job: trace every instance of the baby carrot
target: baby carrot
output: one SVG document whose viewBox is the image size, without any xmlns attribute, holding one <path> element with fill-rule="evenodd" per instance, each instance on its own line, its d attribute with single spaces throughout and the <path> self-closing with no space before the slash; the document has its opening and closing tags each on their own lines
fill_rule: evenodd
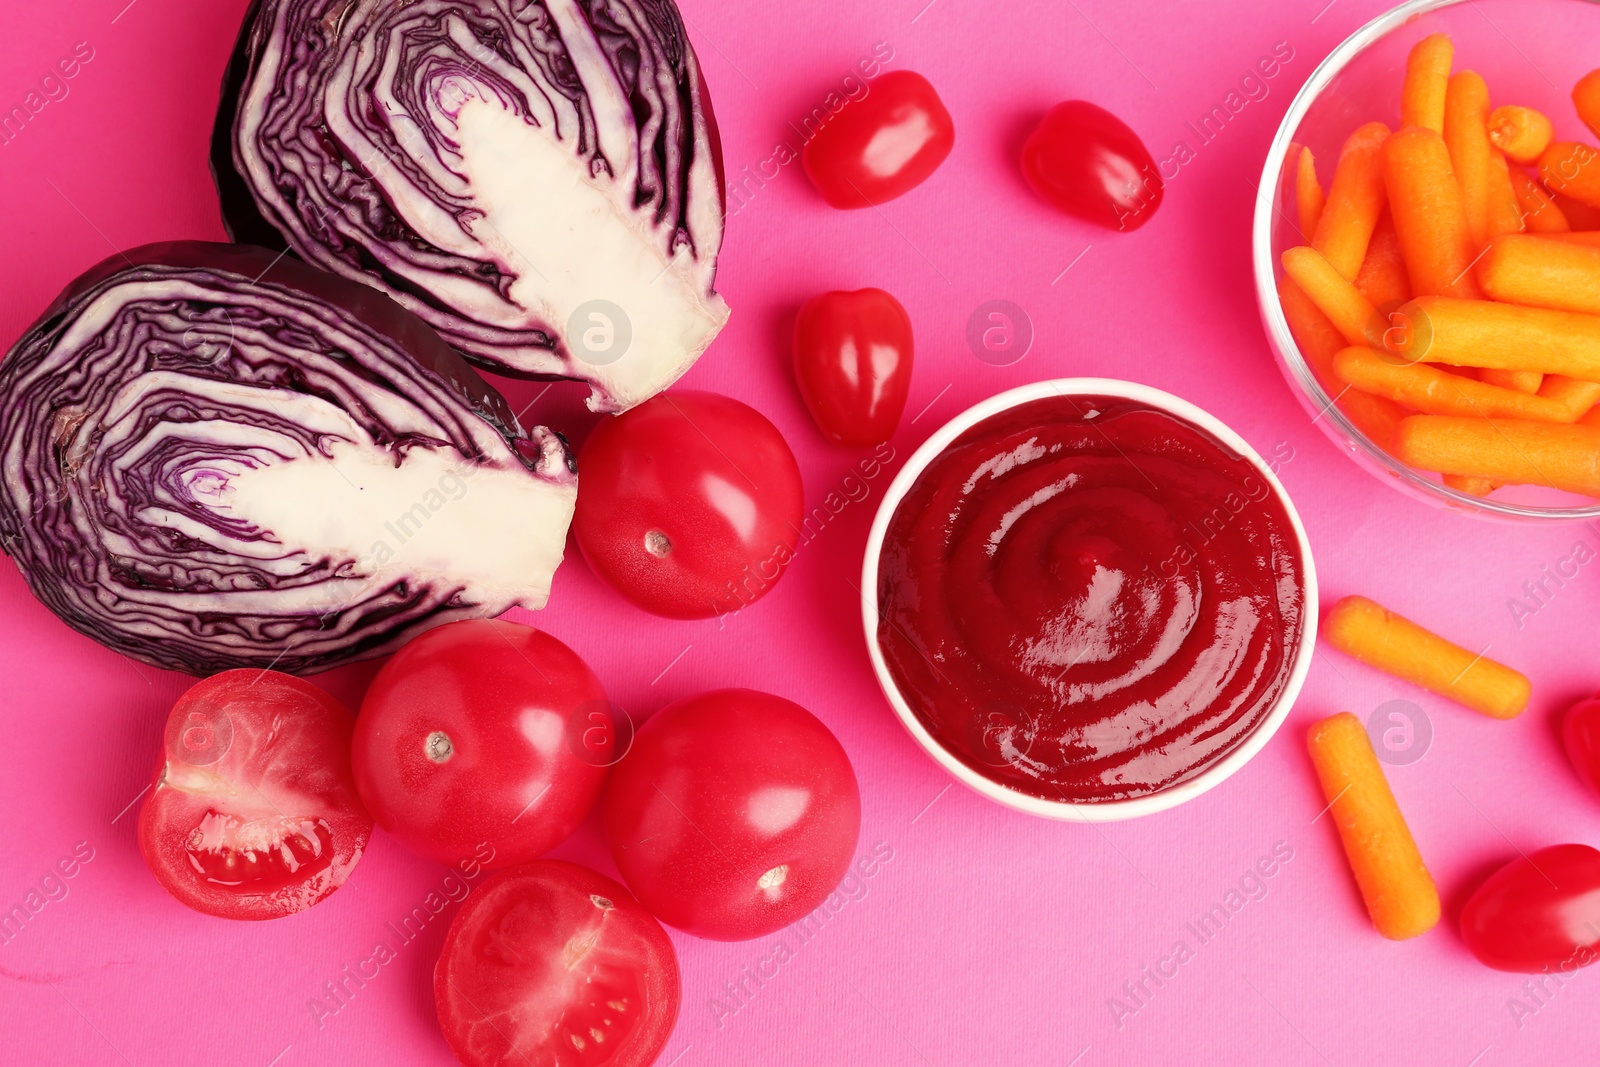
<svg viewBox="0 0 1600 1067">
<path fill-rule="evenodd" d="M 1509 176 L 1522 216 L 1525 230 L 1530 233 L 1562 233 L 1570 230 L 1571 226 L 1561 209 L 1544 187 L 1519 169 L 1511 171 L 1508 167 Z"/>
<path fill-rule="evenodd" d="M 1392 401 L 1364 393 L 1341 382 L 1333 372 L 1333 357 L 1347 344 L 1339 332 L 1296 283 L 1286 275 L 1279 281 L 1280 303 L 1298 347 L 1327 392 L 1360 432 L 1386 451 L 1391 451 L 1395 431 L 1408 413 Z"/>
<path fill-rule="evenodd" d="M 1326 256 L 1341 275 L 1352 280 L 1358 273 L 1374 228 L 1385 204 L 1382 149 L 1390 130 L 1383 123 L 1375 122 L 1359 127 L 1344 143 L 1311 244 Z"/>
<path fill-rule="evenodd" d="M 1491 142 L 1511 160 L 1520 164 L 1533 164 L 1548 146 L 1553 137 L 1553 126 L 1550 119 L 1542 113 L 1531 108 L 1515 105 L 1500 105 L 1489 114 L 1488 131 Z"/>
<path fill-rule="evenodd" d="M 1554 202 L 1560 209 L 1574 232 L 1587 232 L 1600 231 L 1600 208 L 1582 202 L 1546 186 Z"/>
<path fill-rule="evenodd" d="M 1441 476 L 1444 484 L 1465 494 L 1477 497 L 1487 497 L 1499 486 L 1489 479 L 1469 476 L 1446 474 Z"/>
<path fill-rule="evenodd" d="M 1583 76 L 1575 85 L 1571 95 L 1580 118 L 1591 131 L 1600 137 L 1600 68 Z"/>
<path fill-rule="evenodd" d="M 1538 371 L 1490 368 L 1481 368 L 1478 373 L 1479 380 L 1492 385 L 1530 395 L 1538 392 L 1544 377 L 1543 373 Z"/>
<path fill-rule="evenodd" d="M 1408 360 L 1485 368 L 1536 371 L 1600 381 L 1600 316 L 1478 300 L 1462 300 L 1445 297 L 1418 297 L 1393 313 L 1383 339 L 1385 349 Z"/>
<path fill-rule="evenodd" d="M 1571 425 L 1416 414 L 1403 421 L 1397 434 L 1395 455 L 1412 466 L 1431 471 L 1485 477 L 1499 482 L 1539 485 L 1590 496 L 1600 496 L 1600 430 L 1583 423 Z"/>
<path fill-rule="evenodd" d="M 1600 230 L 1574 230 L 1567 232 L 1543 234 L 1539 235 L 1547 239 L 1561 241 L 1579 245 L 1600 246 Z"/>
<path fill-rule="evenodd" d="M 1526 229 L 1521 206 L 1512 182 L 1510 167 L 1504 154 L 1494 149 L 1490 155 L 1490 164 L 1487 183 L 1488 236 L 1512 233 L 1521 233 Z"/>
<path fill-rule="evenodd" d="M 1317 178 L 1313 154 L 1309 148 L 1302 147 L 1297 167 L 1296 182 L 1297 205 L 1300 231 L 1308 240 L 1315 234 L 1326 200 L 1324 192 Z"/>
<path fill-rule="evenodd" d="M 1387 210 L 1380 218 L 1369 243 L 1366 257 L 1355 280 L 1356 287 L 1376 308 L 1383 309 L 1409 300 L 1412 294 L 1398 237 L 1391 218 Z"/>
<path fill-rule="evenodd" d="M 1285 272 L 1313 301 L 1349 344 L 1367 344 L 1370 331 L 1380 328 L 1376 309 L 1347 278 L 1340 274 L 1323 254 L 1310 247 L 1300 246 L 1285 251 L 1282 260 Z"/>
<path fill-rule="evenodd" d="M 1489 716 L 1502 719 L 1513 718 L 1525 709 L 1532 689 L 1527 678 L 1512 669 L 1452 643 L 1363 596 L 1347 596 L 1336 603 L 1324 623 L 1323 632 L 1332 646 L 1375 668 L 1419 686 Z M 1435 416 L 1413 416 L 1404 425 L 1425 421 L 1473 423 L 1487 427 L 1485 420 L 1451 419 Z"/>
<path fill-rule="evenodd" d="M 1490 240 L 1478 263 L 1478 278 L 1485 294 L 1495 300 L 1524 305 L 1600 314 L 1600 247 L 1523 235 L 1505 235 Z"/>
<path fill-rule="evenodd" d="M 1600 151 L 1589 145 L 1573 142 L 1559 142 L 1551 145 L 1540 157 L 1539 168 L 1541 179 L 1550 190 L 1592 207 L 1600 207 Z"/>
<path fill-rule="evenodd" d="M 1411 284 L 1417 294 L 1475 298 L 1479 293 L 1470 269 L 1475 252 L 1460 190 L 1452 169 L 1449 153 L 1441 135 L 1428 129 L 1409 127 L 1392 134 L 1384 144 L 1384 173 L 1390 208 L 1400 240 Z"/>
<path fill-rule="evenodd" d="M 1401 107 L 1402 126 L 1424 127 L 1441 133 L 1443 129 L 1448 80 L 1453 59 L 1453 46 L 1450 38 L 1441 32 L 1425 38 L 1413 47 L 1408 57 L 1407 68 L 1402 90 Z"/>
<path fill-rule="evenodd" d="M 1554 401 L 1562 406 L 1564 417 L 1554 421 L 1573 422 L 1590 412 L 1600 400 L 1600 383 L 1559 375 L 1546 375 L 1538 392 L 1541 397 Z"/>
<path fill-rule="evenodd" d="M 1404 406 L 1428 414 L 1541 420 L 1552 422 L 1572 421 L 1577 415 L 1567 418 L 1569 408 L 1559 400 L 1533 395 L 1456 375 L 1425 364 L 1399 362 L 1394 355 L 1361 346 L 1346 347 L 1334 359 L 1334 373 L 1342 380 L 1366 392 L 1388 398 Z"/>
<path fill-rule="evenodd" d="M 1387 939 L 1404 940 L 1432 930 L 1441 916 L 1437 890 L 1390 788 L 1360 719 L 1346 711 L 1315 723 L 1307 736 L 1310 755 L 1358 888 L 1376 930 Z"/>
<path fill-rule="evenodd" d="M 1451 166 L 1461 190 L 1462 203 L 1475 248 L 1487 239 L 1489 228 L 1489 183 L 1492 148 L 1488 135 L 1489 95 L 1484 79 L 1474 71 L 1463 71 L 1449 78 L 1443 124 L 1443 138 L 1448 149 Z"/>
</svg>

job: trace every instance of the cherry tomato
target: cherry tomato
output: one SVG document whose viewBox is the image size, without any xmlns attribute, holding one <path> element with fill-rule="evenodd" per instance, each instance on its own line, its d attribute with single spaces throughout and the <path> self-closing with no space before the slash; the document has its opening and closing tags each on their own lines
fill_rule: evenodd
<svg viewBox="0 0 1600 1067">
<path fill-rule="evenodd" d="M 138 840 L 145 860 L 161 885 L 177 900 L 199 911 L 224 918 L 262 920 L 300 912 L 333 893 L 350 875 L 366 846 L 373 824 L 357 793 L 349 768 L 353 716 L 339 702 L 309 682 L 273 671 L 238 669 L 217 674 L 191 687 L 174 706 L 166 722 L 163 753 L 139 817 Z"/>
<path fill-rule="evenodd" d="M 1460 923 L 1463 939 L 1480 962 L 1497 970 L 1532 973 L 1555 969 L 1570 971 L 1600 958 L 1600 852 L 1586 845 L 1568 844 L 1548 847 L 1511 861 L 1488 878 L 1463 906 Z"/>
<path fill-rule="evenodd" d="M 510 866 L 535 858 L 565 839 L 594 805 L 610 762 L 615 733 L 593 727 L 609 720 L 612 708 L 598 679 L 578 655 L 547 633 L 506 620 L 471 620 L 440 626 L 407 643 L 378 673 L 367 692 L 355 731 L 353 751 L 356 784 L 378 824 L 419 854 L 442 863 L 459 864 L 492 849 L 495 866 Z"/>
<path fill-rule="evenodd" d="M 795 371 L 799 390 L 814 420 L 827 437 L 840 444 L 866 446 L 888 441 L 898 426 L 908 396 L 913 360 L 913 331 L 906 310 L 892 295 L 878 288 L 828 292 L 810 298 L 800 308 L 794 331 Z"/>
<path fill-rule="evenodd" d="M 446 1040 L 461 1063 L 471 1067 L 558 1065 L 562 1067 L 643 1067 L 654 1062 L 672 1031 L 680 1006 L 680 972 L 671 942 L 663 928 L 617 882 L 578 865 L 559 861 L 538 861 L 497 873 L 471 893 L 450 925 L 434 977 L 436 1008 Z"/>
<path fill-rule="evenodd" d="M 585 444 L 580 457 L 581 483 L 573 529 L 585 559 L 599 576 L 637 606 L 658 615 L 683 619 L 707 618 L 737 610 L 764 595 L 775 584 L 794 551 L 802 518 L 803 492 L 798 464 L 777 429 L 755 409 L 730 398 L 702 392 L 676 392 L 660 395 L 598 426 Z"/>
<path fill-rule="evenodd" d="M 668 706 L 646 722 L 614 772 L 603 807 L 614 861 L 642 904 L 663 921 L 700 937 L 741 941 L 777 931 L 816 909 L 835 890 L 850 864 L 859 833 L 860 805 L 857 781 L 846 753 L 825 725 L 800 706 L 782 698 L 748 690 L 732 689 L 703 694 Z"/>
<path fill-rule="evenodd" d="M 867 95 L 849 102 L 815 134 L 802 151 L 802 164 L 810 180 L 829 204 L 839 209 L 862 208 L 886 203 L 910 191 L 931 176 L 949 155 L 954 143 L 954 127 L 951 117 L 928 79 L 912 71 L 894 71 L 869 81 Z"/>
<path fill-rule="evenodd" d="M 1039 196 L 1064 212 L 1114 230 L 1131 231 L 1145 224 L 1155 213 L 1163 198 L 1164 183 L 1152 157 L 1136 133 L 1113 114 L 1086 101 L 1074 100 L 1052 106 L 1026 140 L 1021 156 L 1024 177 Z"/>
<path fill-rule="evenodd" d="M 1595 793 L 1600 793 L 1600 698 L 1590 698 L 1577 703 L 1566 713 L 1563 723 L 1563 742 L 1568 757 L 1581 778 Z"/>
</svg>

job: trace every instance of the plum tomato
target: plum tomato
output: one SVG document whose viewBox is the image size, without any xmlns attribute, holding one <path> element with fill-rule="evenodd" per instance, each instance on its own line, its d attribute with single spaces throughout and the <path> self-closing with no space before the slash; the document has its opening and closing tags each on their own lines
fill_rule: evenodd
<svg viewBox="0 0 1600 1067">
<path fill-rule="evenodd" d="M 1050 109 L 1028 137 L 1021 152 L 1024 177 L 1036 193 L 1059 210 L 1113 230 L 1130 231 L 1141 227 L 1154 215 L 1162 200 L 1165 185 L 1152 157 L 1136 133 L 1113 114 L 1089 102 L 1077 100 L 1060 103 Z"/>
<path fill-rule="evenodd" d="M 1588 787 L 1600 795 L 1600 698 L 1589 698 L 1579 702 L 1569 709 L 1564 718 L 1562 732 L 1564 748 L 1572 765 Z"/>
<path fill-rule="evenodd" d="M 732 689 L 707 693 L 671 704 L 641 726 L 629 752 L 615 769 L 602 807 L 614 862 L 642 904 L 662 921 L 703 938 L 742 941 L 775 932 L 815 910 L 835 890 L 850 864 L 859 833 L 860 803 L 857 781 L 845 750 L 822 722 L 794 702 L 752 690 Z"/>
<path fill-rule="evenodd" d="M 580 490 L 572 528 L 585 559 L 593 571 L 632 603 L 654 614 L 677 619 L 709 618 L 742 608 L 770 591 L 794 553 L 802 518 L 803 489 L 796 459 L 775 427 L 756 410 L 731 398 L 703 392 L 664 393 L 599 425 L 584 444 L 580 457 Z"/>
<path fill-rule="evenodd" d="M 898 426 L 908 396 L 913 362 L 913 330 L 905 308 L 890 294 L 874 287 L 851 291 L 833 291 L 811 297 L 800 308 L 794 330 L 795 373 L 799 390 L 815 422 L 827 437 L 841 445 L 870 446 L 889 440 Z"/>
<path fill-rule="evenodd" d="M 1547 847 L 1513 860 L 1490 876 L 1473 894 L 1461 910 L 1460 926 L 1464 941 L 1479 961 L 1496 970 L 1533 973 L 1558 969 L 1569 973 L 1600 958 L 1600 851 L 1583 844 L 1566 844 Z"/>
<path fill-rule="evenodd" d="M 577 864 L 547 860 L 500 871 L 471 893 L 451 923 L 434 976 L 436 1009 L 446 1040 L 461 1063 L 471 1067 L 520 1067 L 534 1064 L 567 1067 L 645 1067 L 655 1061 L 673 1029 L 680 1006 L 680 977 L 673 945 L 663 928 L 616 882 Z"/>
<path fill-rule="evenodd" d="M 880 205 L 903 195 L 925 181 L 948 158 L 954 143 L 953 120 L 930 82 L 920 74 L 905 70 L 885 73 L 869 82 L 867 95 L 849 102 L 818 130 L 802 151 L 802 167 L 823 198 L 834 208 L 851 209 Z"/>
<path fill-rule="evenodd" d="M 445 864 L 459 864 L 492 849 L 495 866 L 510 866 L 533 859 L 565 839 L 593 807 L 612 757 L 616 729 L 596 729 L 611 719 L 612 708 L 598 679 L 578 655 L 546 632 L 504 620 L 470 620 L 443 625 L 410 641 L 380 670 L 368 690 L 356 725 L 353 749 L 355 781 L 377 824 L 418 854 Z"/>
<path fill-rule="evenodd" d="M 350 876 L 369 840 L 373 822 L 362 803 L 351 776 L 350 753 L 354 717 L 343 705 L 310 682 L 273 671 L 238 669 L 216 674 L 187 690 L 167 716 L 161 760 L 139 816 L 138 841 L 145 860 L 161 885 L 177 900 L 203 913 L 230 919 L 263 920 L 301 912 L 334 892 Z"/>
</svg>

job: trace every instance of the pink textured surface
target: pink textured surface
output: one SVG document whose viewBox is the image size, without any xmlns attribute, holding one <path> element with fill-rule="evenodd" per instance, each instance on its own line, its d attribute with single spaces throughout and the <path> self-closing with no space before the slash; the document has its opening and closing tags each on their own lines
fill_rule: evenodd
<svg viewBox="0 0 1600 1067">
<path fill-rule="evenodd" d="M 586 656 L 622 704 L 640 715 L 707 687 L 753 685 L 802 702 L 832 726 L 855 762 L 864 795 L 863 855 L 878 842 L 893 853 L 784 965 L 770 963 L 778 937 L 721 945 L 673 935 L 683 962 L 683 1015 L 662 1062 L 680 1065 L 1227 1063 L 1547 1063 L 1592 1056 L 1600 994 L 1587 973 L 1530 999 L 1521 979 L 1477 966 L 1452 928 L 1460 902 L 1482 876 L 1521 848 L 1600 839 L 1600 809 L 1563 763 L 1554 715 L 1600 683 L 1592 666 L 1600 565 L 1592 562 L 1519 626 L 1507 601 L 1600 529 L 1495 526 L 1432 510 L 1386 489 L 1339 455 L 1301 413 L 1273 365 L 1250 296 L 1246 235 L 1261 155 L 1292 93 L 1332 45 L 1380 9 L 1375 0 L 1228 0 L 1153 8 L 1101 0 L 947 0 L 775 5 L 683 0 L 718 107 L 730 175 L 758 168 L 876 47 L 934 80 L 959 125 L 956 152 L 927 185 L 881 211 L 835 213 L 811 193 L 797 164 L 778 166 L 733 217 L 720 281 L 735 319 L 685 384 L 727 392 L 765 411 L 795 446 L 812 506 L 836 507 L 769 598 L 723 622 L 676 624 L 640 616 L 570 558 L 538 623 Z M 1535 705 L 1517 722 L 1494 722 L 1397 684 L 1324 649 L 1288 725 L 1251 765 L 1221 787 L 1173 813 L 1102 828 L 1037 822 L 951 785 L 896 724 L 867 669 L 852 584 L 872 512 L 894 467 L 943 420 L 979 398 L 1024 381 L 1071 374 L 1127 377 L 1176 392 L 1227 420 L 1265 455 L 1293 453 L 1281 473 L 1309 528 L 1327 600 L 1362 591 L 1523 669 L 1535 679 Z M 6 668 L 0 905 L 20 901 L 76 846 L 94 857 L 0 951 L 0 1061 L 9 1064 L 446 1064 L 450 1059 L 433 1020 L 429 976 L 453 904 L 406 943 L 391 928 L 439 888 L 445 872 L 378 836 L 349 886 L 305 915 L 258 926 L 192 915 L 160 892 L 137 854 L 130 806 L 148 779 L 164 716 L 186 679 L 137 667 L 70 632 L 33 601 L 8 565 L 0 568 L 0 658 Z M 115 249 L 155 239 L 221 237 L 205 160 L 216 87 L 243 0 L 86 0 L 74 5 L 8 4 L 0 15 L 0 104 L 9 109 L 82 40 L 94 56 L 0 155 L 0 336 L 9 343 L 70 277 Z M 1307 723 L 1341 708 L 1363 715 L 1391 698 L 1414 700 L 1433 720 L 1432 750 L 1390 778 L 1440 886 L 1448 919 L 1426 938 L 1394 945 L 1374 935 L 1354 891 L 1302 747 Z M 870 285 L 895 291 L 918 324 L 919 364 L 894 463 L 873 478 L 849 477 L 861 456 L 822 445 L 789 382 L 785 337 L 798 302 L 819 289 Z M 1154 222 L 1132 236 L 1114 236 L 1053 215 L 1030 197 L 1011 161 L 1028 126 L 1052 101 L 1089 97 L 1130 121 L 1162 159 L 1181 138 L 1192 149 Z M 969 314 L 994 297 L 1021 304 L 1037 328 L 1031 353 L 1006 369 L 979 362 L 963 340 Z M 1217 106 L 1279 41 L 1294 54 L 1212 142 L 1201 144 L 1186 123 Z M 1293 856 L 1204 943 L 1188 927 L 1276 849 Z M 532 413 L 580 438 L 588 424 L 571 389 L 553 388 Z M 592 821 L 556 853 L 612 871 Z M 359 667 L 321 679 L 353 703 L 372 670 Z M 347 978 L 382 942 L 397 956 L 362 985 Z M 1188 947 L 1160 985 L 1143 977 L 1182 942 Z M 542 387 L 508 386 L 519 406 Z"/>
</svg>

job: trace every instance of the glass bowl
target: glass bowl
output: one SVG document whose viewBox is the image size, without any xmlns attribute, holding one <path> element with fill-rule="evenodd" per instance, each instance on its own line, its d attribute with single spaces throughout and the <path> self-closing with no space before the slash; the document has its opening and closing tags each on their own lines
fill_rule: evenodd
<svg viewBox="0 0 1600 1067">
<path fill-rule="evenodd" d="M 1476 70 L 1487 80 L 1494 104 L 1511 103 L 1537 108 L 1554 121 L 1557 140 L 1594 140 L 1575 114 L 1569 91 L 1580 77 L 1600 64 L 1600 4 L 1590 0 L 1412 0 L 1369 22 L 1337 47 L 1314 71 L 1292 102 L 1272 143 L 1259 185 L 1252 231 L 1252 259 L 1257 295 L 1267 335 L 1282 371 L 1313 422 L 1360 465 L 1411 496 L 1459 512 L 1498 519 L 1569 520 L 1600 517 L 1600 501 L 1534 486 L 1508 486 L 1483 499 L 1446 487 L 1434 473 L 1409 468 L 1362 433 L 1336 404 L 1293 339 L 1277 295 L 1283 251 L 1309 242 L 1297 226 L 1291 145 L 1304 145 L 1313 151 L 1325 189 L 1344 141 L 1359 125 L 1378 120 L 1398 129 L 1400 92 L 1408 53 L 1415 43 L 1435 31 L 1450 34 L 1455 45 L 1455 70 Z"/>
</svg>

